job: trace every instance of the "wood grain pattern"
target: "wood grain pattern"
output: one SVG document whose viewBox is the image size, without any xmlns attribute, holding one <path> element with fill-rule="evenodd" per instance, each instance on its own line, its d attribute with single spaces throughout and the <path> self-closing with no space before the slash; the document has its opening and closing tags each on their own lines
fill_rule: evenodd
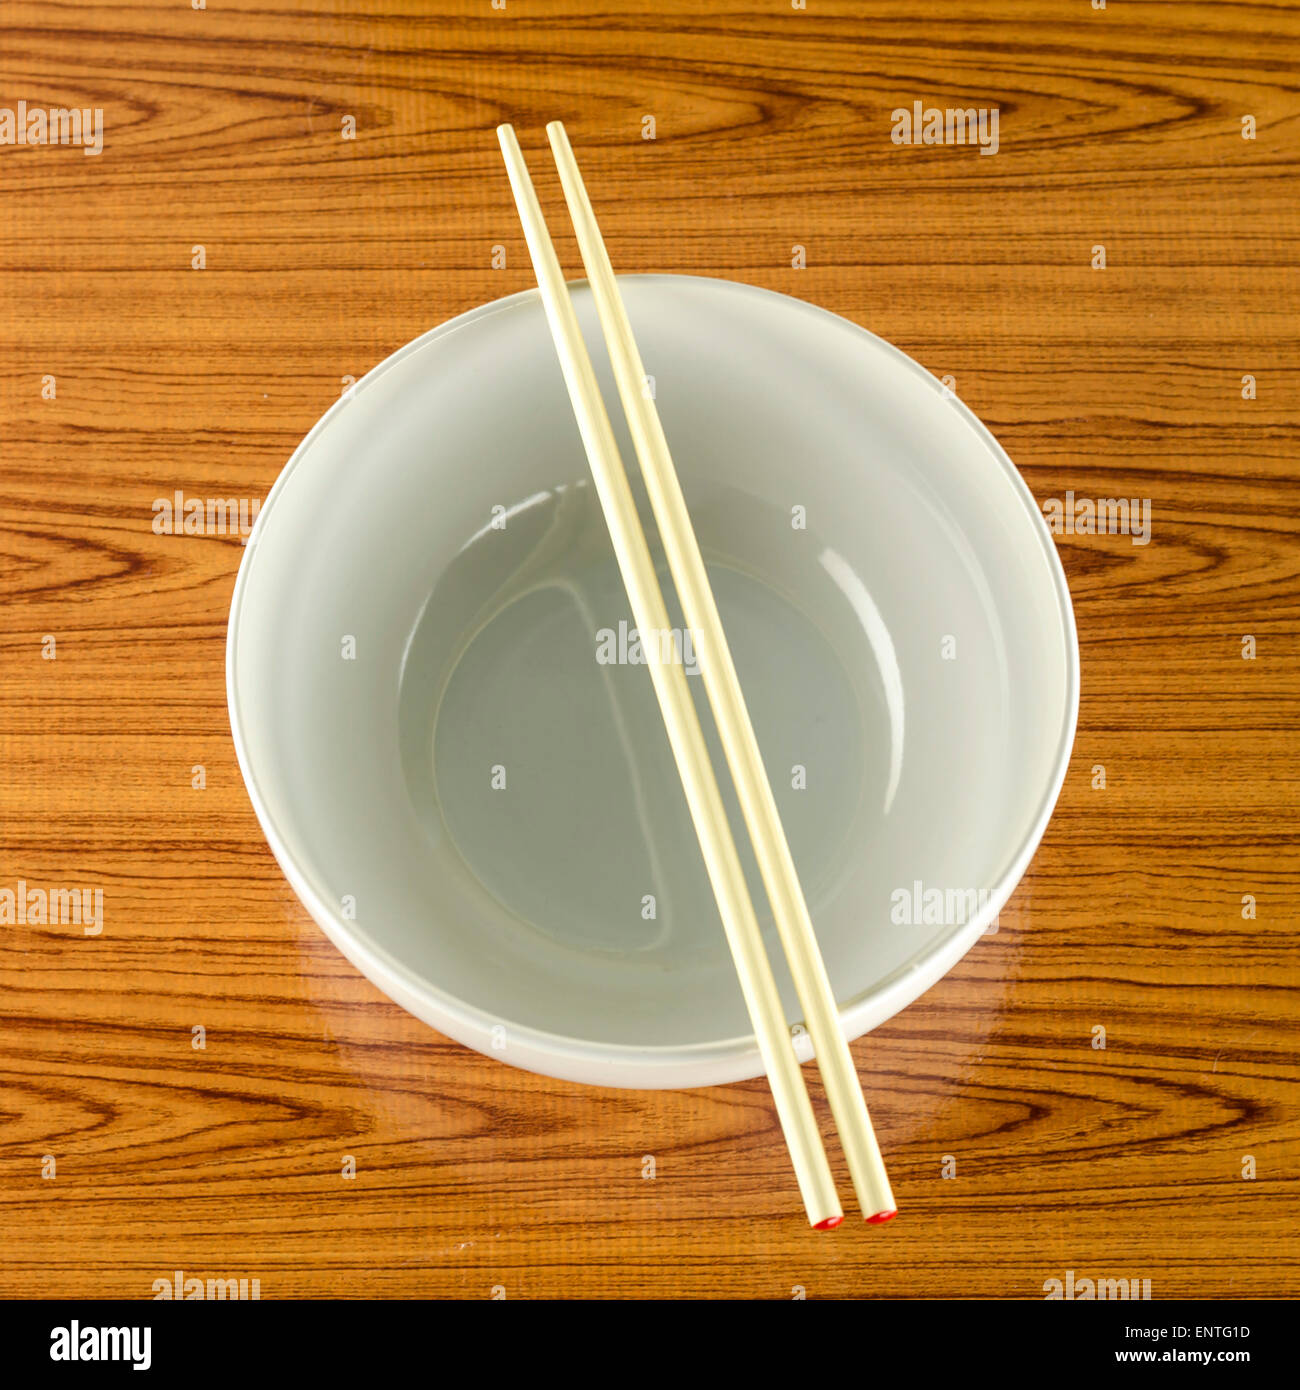
<svg viewBox="0 0 1300 1390">
<path fill-rule="evenodd" d="M 106 149 L 0 148 L 0 758 L 0 882 L 102 884 L 110 926 L 93 939 L 63 927 L 0 925 L 0 1295 L 149 1297 L 160 1276 L 257 1276 L 263 1295 L 575 1297 L 1037 1297 L 1064 1272 L 1151 1278 L 1155 1297 L 1300 1295 L 1297 902 L 1300 885 L 1300 527 L 1296 11 L 1259 3 L 995 3 L 632 3 L 352 0 L 54 5 L 8 0 L 0 65 L 0 101 L 103 107 Z M 893 341 L 956 387 L 1005 444 L 1037 495 L 1150 496 L 1154 538 L 1061 536 L 1084 656 L 1083 704 L 1073 762 L 1051 830 L 1001 923 L 938 987 L 855 1047 L 903 1213 L 889 1228 L 807 1233 L 763 1083 L 676 1094 L 599 1092 L 519 1073 L 444 1040 L 385 1000 L 318 933 L 276 869 L 239 781 L 224 708 L 224 639 L 238 540 L 153 535 L 151 501 L 174 491 L 259 497 L 341 385 L 441 319 L 531 284 L 528 264 L 491 128 L 510 118 L 538 149 L 545 120 L 569 124 L 617 267 L 726 275 L 822 303 Z M 1001 108 L 1000 152 L 893 146 L 890 111 L 913 102 Z"/>
</svg>

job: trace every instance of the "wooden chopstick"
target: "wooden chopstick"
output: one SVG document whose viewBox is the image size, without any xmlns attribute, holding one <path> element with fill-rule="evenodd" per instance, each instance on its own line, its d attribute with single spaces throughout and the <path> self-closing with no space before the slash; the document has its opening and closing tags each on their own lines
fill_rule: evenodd
<svg viewBox="0 0 1300 1390">
<path fill-rule="evenodd" d="M 895 1214 L 894 1199 L 792 857 L 654 400 L 644 388 L 646 375 L 615 276 L 579 170 L 562 123 L 552 121 L 547 130 L 638 459 L 685 619 L 696 641 L 704 683 L 797 992 L 862 1212 L 868 1220 L 883 1221 Z"/>
<path fill-rule="evenodd" d="M 843 1213 L 771 969 L 695 706 L 680 661 L 654 659 L 661 643 L 643 640 L 654 686 L 776 1106 L 811 1226 L 828 1229 L 842 1222 Z M 513 127 L 503 123 L 497 131 L 549 325 L 636 624 L 642 634 L 667 633 L 672 626 L 630 486 L 562 272 Z"/>
</svg>

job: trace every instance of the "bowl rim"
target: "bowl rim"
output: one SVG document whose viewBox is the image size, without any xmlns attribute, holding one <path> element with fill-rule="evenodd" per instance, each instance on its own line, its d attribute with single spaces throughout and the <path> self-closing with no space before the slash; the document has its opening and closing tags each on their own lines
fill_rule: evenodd
<svg viewBox="0 0 1300 1390">
<path fill-rule="evenodd" d="M 686 1044 L 638 1044 L 598 1042 L 511 1022 L 445 991 L 379 944 L 360 922 L 346 920 L 297 863 L 282 836 L 247 752 L 237 676 L 239 620 L 263 531 L 292 475 L 337 415 L 386 372 L 423 347 L 527 301 L 540 302 L 539 290 L 532 287 L 477 306 L 430 328 L 380 361 L 325 411 L 295 448 L 259 508 L 233 587 L 227 628 L 225 693 L 237 761 L 259 825 L 286 879 L 321 930 L 378 988 L 430 1026 L 479 1051 L 522 1068 L 563 1079 L 601 1085 L 695 1087 L 763 1076 L 762 1060 L 753 1034 Z M 700 281 L 728 292 L 778 299 L 824 324 L 865 337 L 924 383 L 970 427 L 1006 476 L 1024 508 L 1051 573 L 1065 656 L 1064 708 L 1049 778 L 1022 842 L 973 918 L 932 939 L 886 977 L 837 1005 L 845 1038 L 856 1040 L 920 997 L 961 959 L 999 913 L 1021 880 L 1045 833 L 1068 771 L 1079 711 L 1080 659 L 1072 600 L 1060 556 L 1036 499 L 1003 447 L 973 411 L 927 369 L 901 349 L 845 316 L 785 293 L 720 277 L 671 273 L 619 275 L 621 282 Z M 513 1040 L 504 1054 L 485 1044 L 503 1024 Z M 795 1044 L 803 1062 L 813 1055 L 805 1034 Z M 571 290 L 587 288 L 585 277 L 567 281 Z"/>
</svg>

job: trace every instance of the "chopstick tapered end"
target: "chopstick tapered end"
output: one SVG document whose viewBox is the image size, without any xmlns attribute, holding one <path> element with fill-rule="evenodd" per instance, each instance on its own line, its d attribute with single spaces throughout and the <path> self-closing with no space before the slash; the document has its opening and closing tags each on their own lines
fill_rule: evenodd
<svg viewBox="0 0 1300 1390">
<path fill-rule="evenodd" d="M 897 1209 L 877 1213 L 864 1218 L 868 1224 L 880 1224 L 888 1221 L 894 1218 L 897 1214 Z"/>
<path fill-rule="evenodd" d="M 815 1224 L 813 1229 L 818 1230 L 827 1230 L 836 1228 L 842 1223 L 844 1219 L 843 1215 L 829 1217 L 822 1221 Z"/>
</svg>

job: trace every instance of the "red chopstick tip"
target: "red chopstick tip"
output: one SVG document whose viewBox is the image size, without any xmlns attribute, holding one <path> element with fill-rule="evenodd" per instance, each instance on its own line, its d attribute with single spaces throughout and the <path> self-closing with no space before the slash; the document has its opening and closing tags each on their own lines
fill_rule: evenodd
<svg viewBox="0 0 1300 1390">
<path fill-rule="evenodd" d="M 844 1219 L 843 1215 L 829 1217 L 813 1226 L 815 1230 L 826 1230 L 833 1229 L 841 1224 Z"/>
<path fill-rule="evenodd" d="M 873 1214 L 864 1219 L 871 1224 L 878 1224 L 886 1222 L 894 1218 L 897 1214 L 896 1209 Z"/>
</svg>

